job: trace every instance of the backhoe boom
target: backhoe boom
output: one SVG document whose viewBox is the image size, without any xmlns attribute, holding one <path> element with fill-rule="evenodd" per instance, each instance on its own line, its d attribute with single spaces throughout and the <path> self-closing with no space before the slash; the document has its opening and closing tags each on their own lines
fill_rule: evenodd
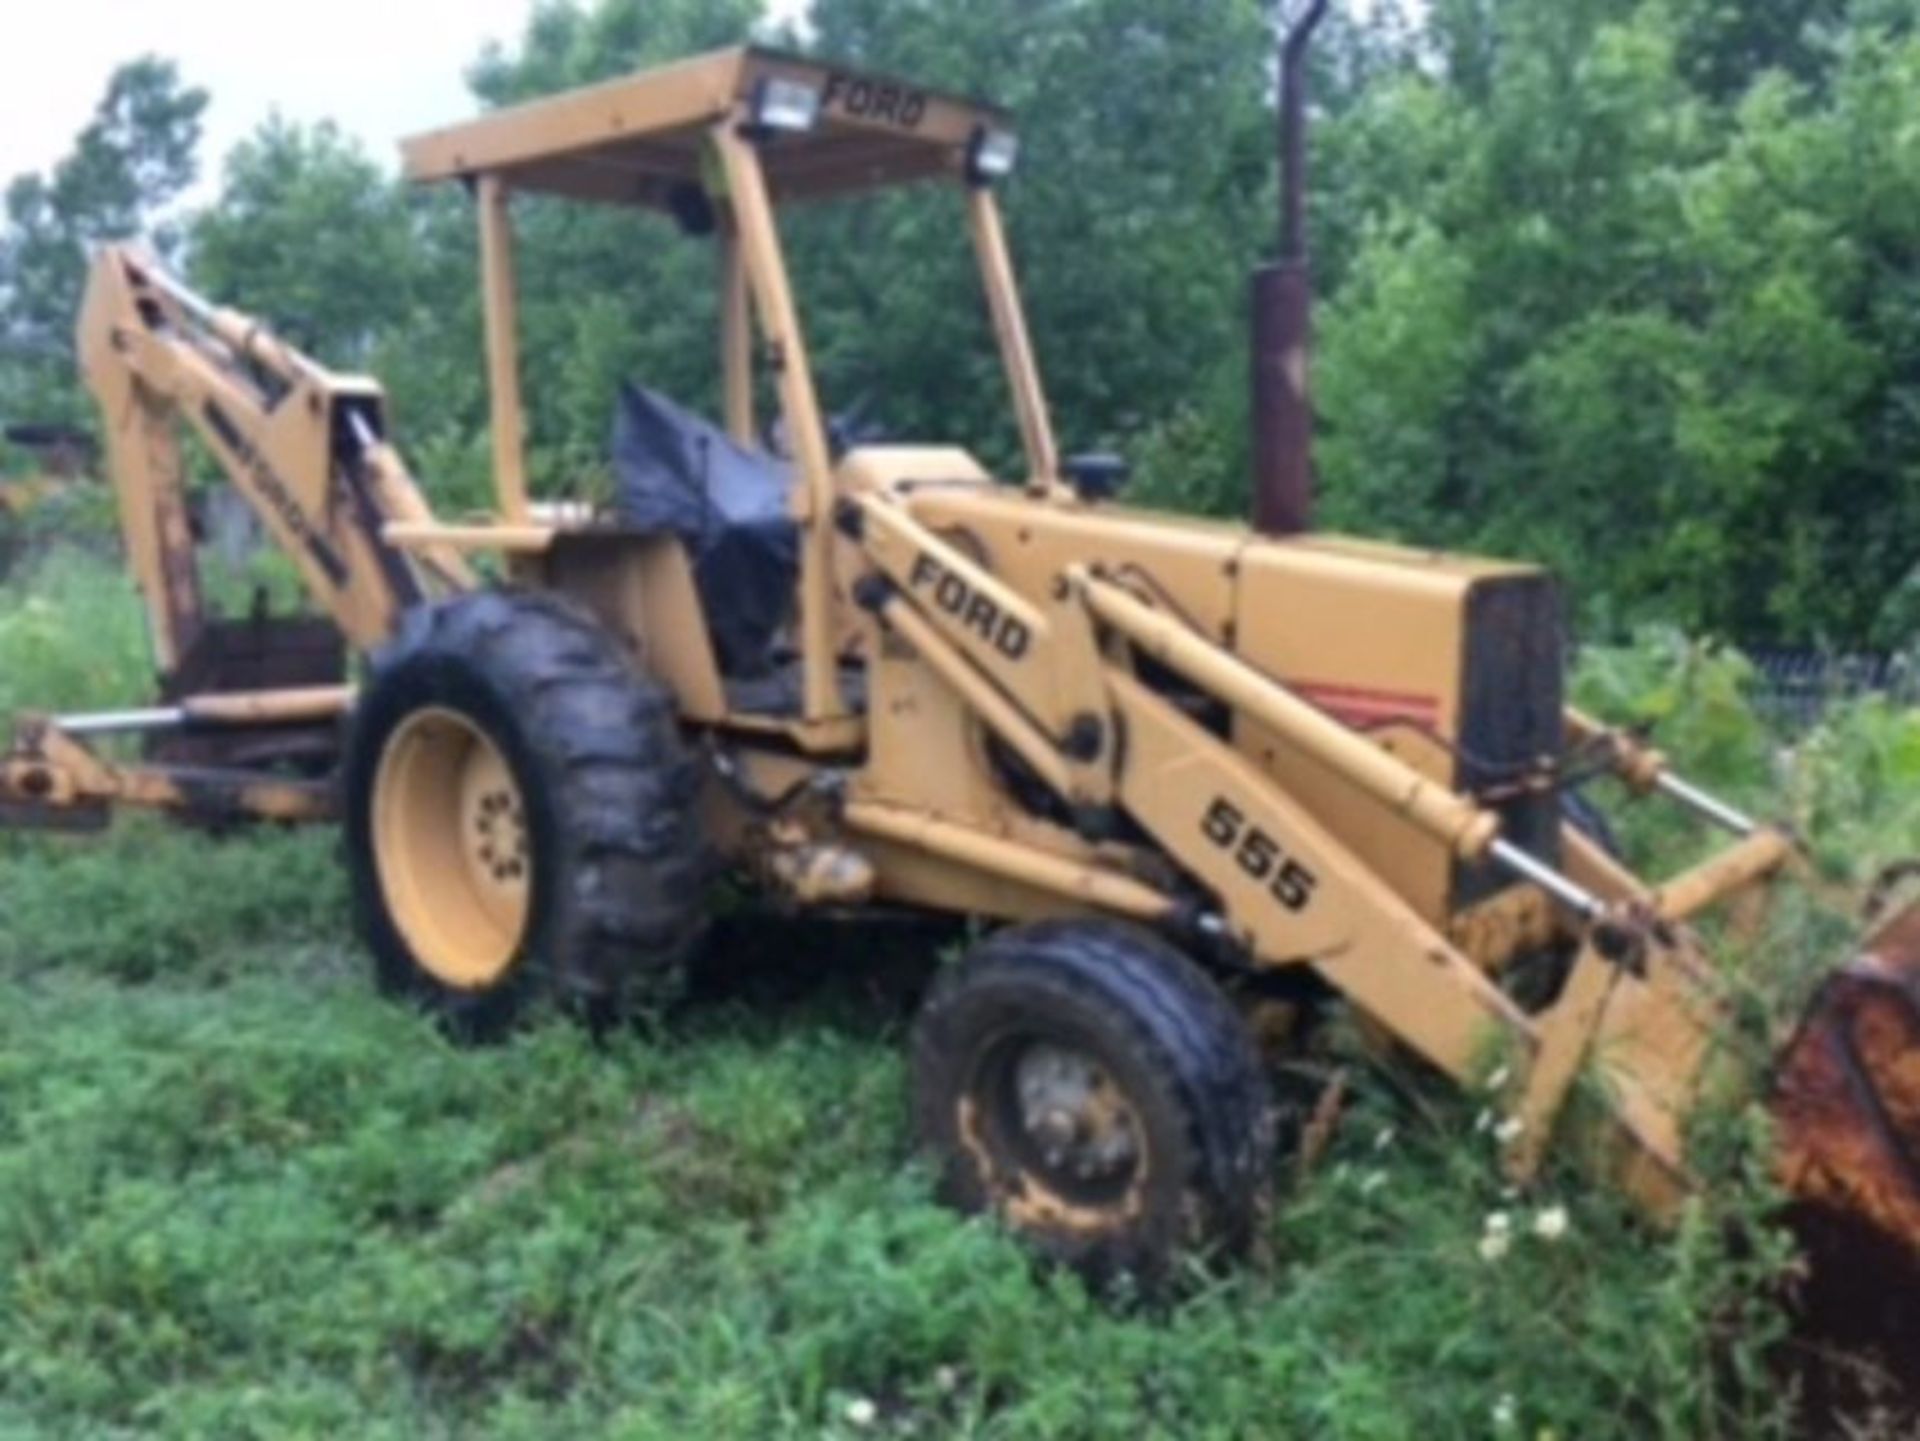
<svg viewBox="0 0 1920 1441">
<path fill-rule="evenodd" d="M 432 519 L 425 501 L 385 441 L 385 396 L 372 380 L 335 374 L 293 350 L 248 317 L 204 302 L 136 249 L 107 246 L 94 261 L 76 335 L 83 371 L 103 413 L 109 471 L 116 493 L 132 568 L 151 618 L 156 667 L 165 679 L 188 657 L 207 623 L 186 496 L 188 477 L 179 438 L 181 424 L 190 425 L 296 568 L 312 601 L 355 648 L 366 649 L 387 636 L 400 610 L 423 597 L 422 578 L 406 555 L 381 538 L 383 523 Z M 445 581 L 466 579 L 445 557 L 428 557 Z"/>
</svg>

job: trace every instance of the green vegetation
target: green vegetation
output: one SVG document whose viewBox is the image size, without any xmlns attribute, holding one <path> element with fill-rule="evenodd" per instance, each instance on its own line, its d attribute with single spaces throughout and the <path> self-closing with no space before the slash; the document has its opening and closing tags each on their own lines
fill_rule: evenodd
<svg viewBox="0 0 1920 1441">
<path fill-rule="evenodd" d="M 1474 1100 L 1360 1066 L 1330 1149 L 1306 1177 L 1288 1181 L 1262 1256 L 1162 1308 L 1098 1302 L 1070 1277 L 1036 1269 L 1006 1238 L 936 1207 L 906 1148 L 899 1041 L 930 947 L 746 930 L 717 962 L 739 973 L 657 1031 L 594 1042 L 557 1020 L 492 1049 L 455 1049 L 420 1019 L 375 997 L 350 944 L 333 834 L 268 830 L 216 840 L 137 819 L 96 840 L 0 839 L 0 1243 L 0 1435 L 759 1435 L 1748 1437 L 1783 1433 L 1790 1401 L 1764 1367 L 1785 1326 L 1774 1291 L 1787 1257 L 1766 1225 L 1752 1116 L 1728 1114 L 1721 1182 L 1674 1236 L 1648 1235 L 1609 1194 L 1565 1170 L 1523 1196 L 1504 1188 Z M 1734 757 L 1717 776 L 1751 801 L 1786 795 L 1799 815 L 1843 814 L 1850 867 L 1914 847 L 1920 721 L 1870 704 L 1845 711 L 1783 758 L 1739 700 L 1740 660 L 1657 638 L 1588 660 L 1585 698 L 1659 720 L 1662 738 L 1694 760 Z M 79 703 L 138 691 L 137 614 L 118 577 L 68 552 L 0 596 L 0 669 L 10 693 Z M 1811 964 L 1808 922 L 1790 915 L 1777 952 L 1750 958 L 1757 994 Z M 1677 856 L 1677 835 L 1661 829 L 1635 842 Z"/>
</svg>

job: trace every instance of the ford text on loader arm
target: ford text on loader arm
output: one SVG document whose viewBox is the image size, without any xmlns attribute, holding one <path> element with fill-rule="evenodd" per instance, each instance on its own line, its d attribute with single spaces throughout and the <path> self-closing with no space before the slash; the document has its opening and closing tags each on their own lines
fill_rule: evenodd
<svg viewBox="0 0 1920 1441">
<path fill-rule="evenodd" d="M 1368 1036 L 1464 1082 L 1504 1051 L 1513 1174 L 1524 1179 L 1564 1140 L 1657 1217 L 1695 1186 L 1687 1128 L 1716 1072 L 1763 1087 L 1720 1042 L 1725 999 L 1697 918 L 1735 901 L 1747 921 L 1800 860 L 1793 840 L 1689 785 L 1646 745 L 1564 706 L 1558 590 L 1537 567 L 1161 515 L 1117 504 L 1110 457 L 1061 457 L 1021 309 L 996 194 L 1017 153 L 1006 115 L 988 105 L 791 56 L 738 48 L 498 112 L 408 143 L 408 174 L 472 188 L 482 264 L 498 517 L 475 525 L 438 522 L 393 452 L 377 387 L 330 374 L 237 315 L 201 303 L 132 251 L 99 254 L 80 343 L 103 413 L 127 541 L 172 703 L 142 712 L 28 719 L 0 773 L 8 816 L 47 823 L 118 800 L 182 806 L 211 787 L 231 809 L 288 818 L 343 811 L 358 922 L 383 984 L 467 1032 L 496 1031 L 541 996 L 600 1016 L 666 994 L 698 955 L 705 876 L 720 863 L 783 904 L 846 912 L 885 904 L 978 918 L 997 929 L 933 988 L 912 1042 L 915 1126 L 957 1204 L 994 1211 L 1050 1252 L 1095 1269 L 1159 1270 L 1184 1246 L 1247 1239 L 1274 1175 L 1272 1107 L 1248 1012 L 1293 1018 L 1292 1045 L 1338 1002 L 1363 1014 Z M 816 384 L 776 226 L 780 208 L 913 182 L 958 193 L 1025 455 L 1017 484 L 1001 485 L 949 444 L 836 445 Z M 657 211 L 716 259 L 722 424 L 633 386 L 617 399 L 613 502 L 544 510 L 527 495 L 511 222 L 515 194 Z M 1828 986 L 1773 1085 L 1785 1181 L 1799 1197 L 1909 1249 L 1920 1235 L 1913 976 L 1920 918 L 1888 915 Z M 178 686 L 198 621 L 172 426 L 193 425 L 297 567 L 315 606 L 367 661 L 363 683 Z M 1728 834 L 1721 851 L 1679 876 L 1640 878 L 1563 816 L 1563 791 L 1602 770 Z M 91 734 L 129 728 L 229 738 L 340 714 L 352 728 L 337 774 L 115 766 L 89 748 Z M 770 454 L 754 412 L 757 380 L 777 397 L 788 455 Z M 463 556 L 496 552 L 512 584 L 479 585 Z M 1594 1114 L 1565 1104 L 1583 1073 L 1599 1080 Z"/>
</svg>

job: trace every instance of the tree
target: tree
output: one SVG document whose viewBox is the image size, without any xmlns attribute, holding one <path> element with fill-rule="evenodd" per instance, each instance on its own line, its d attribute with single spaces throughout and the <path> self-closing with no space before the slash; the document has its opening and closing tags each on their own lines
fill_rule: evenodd
<svg viewBox="0 0 1920 1441">
<path fill-rule="evenodd" d="M 1590 630 L 1660 618 L 1745 639 L 1900 644 L 1920 611 L 1920 179 L 1920 36 L 1904 0 L 1797 0 L 1762 8 L 1707 0 L 1428 0 L 1331 20 L 1314 59 L 1312 238 L 1321 301 L 1316 387 L 1323 522 L 1335 527 L 1540 559 L 1565 575 Z M 1245 275 L 1273 243 L 1273 5 L 1257 0 L 969 0 L 816 0 L 805 43 L 823 55 L 1010 104 L 1024 141 L 1019 167 L 1002 191 L 1037 348 L 1066 449 L 1116 443 L 1135 457 L 1146 496 L 1222 513 L 1245 509 Z M 390 386 L 404 441 L 443 500 L 479 499 L 486 454 L 472 204 L 455 186 L 404 196 L 336 133 L 275 125 L 235 155 L 220 206 L 194 229 L 192 269 L 212 291 L 286 323 L 334 365 L 366 365 Z M 934 186 L 783 212 L 781 224 L 826 405 L 860 402 L 892 434 L 965 442 L 1003 473 L 1019 459 L 957 195 Z M 616 386 L 637 377 L 707 410 L 717 407 L 713 248 L 658 215 L 516 199 L 532 467 L 542 487 L 572 489 L 602 469 Z M 0 340 L 65 348 L 83 237 L 150 220 L 190 152 L 153 145 L 122 162 L 131 186 L 100 185 L 101 160 L 199 112 L 110 96 L 81 161 L 17 187 L 0 256 Z M 540 6 L 519 45 L 483 54 L 470 77 L 484 104 L 505 105 L 745 38 L 760 12 L 753 0 L 584 0 Z"/>
<path fill-rule="evenodd" d="M 334 125 L 299 126 L 275 117 L 238 145 L 228 158 L 219 203 L 194 218 L 188 259 L 195 284 L 225 303 L 252 312 L 330 365 L 345 369 L 369 363 L 380 336 L 404 317 L 417 258 L 407 210 L 400 192 L 356 144 L 343 138 Z"/>
<path fill-rule="evenodd" d="M 226 162 L 219 202 L 193 218 L 186 248 L 190 278 L 206 293 L 259 317 L 286 339 L 332 369 L 374 374 L 385 387 L 398 438 L 423 467 L 422 479 L 436 499 L 456 508 L 478 504 L 486 491 L 486 396 L 484 368 L 474 360 L 481 348 L 473 221 L 465 197 L 451 191 L 422 192 L 386 175 L 361 147 L 328 122 L 304 127 L 273 117 L 236 148 Z"/>
<path fill-rule="evenodd" d="M 1520 0 L 1437 0 L 1433 17 L 1434 61 L 1372 89 L 1334 143 L 1396 184 L 1378 185 L 1350 277 L 1326 306 L 1319 376 L 1327 516 L 1340 524 L 1545 559 L 1570 579 L 1588 620 L 1605 628 L 1652 616 L 1749 640 L 1899 644 L 1916 607 L 1920 490 L 1913 460 L 1915 267 L 1910 246 L 1920 165 L 1912 35 L 1856 16 L 1838 39 L 1813 5 L 1796 37 L 1716 42 L 1717 66 L 1701 70 L 1701 38 L 1725 18 L 1711 0 L 1538 6 Z"/>
<path fill-rule="evenodd" d="M 164 251 L 178 238 L 165 210 L 195 179 L 200 120 L 208 99 L 204 90 L 184 86 L 173 63 L 147 56 L 119 67 L 72 151 L 47 174 L 18 176 L 5 190 L 5 228 L 0 230 L 0 415 L 71 421 L 85 419 L 85 409 L 74 369 L 72 335 L 90 247 L 104 241 L 142 236 Z"/>
<path fill-rule="evenodd" d="M 1034 337 L 1064 448 L 1086 448 L 1136 437 L 1206 385 L 1218 369 L 1244 369 L 1242 294 L 1254 252 L 1271 227 L 1272 144 L 1265 75 L 1273 44 L 1262 5 L 1250 0 L 1195 6 L 1138 0 L 986 0 L 959 6 L 917 0 L 817 0 L 813 43 L 823 55 L 999 102 L 1012 110 L 1023 141 L 1018 171 L 1004 186 L 1009 232 Z M 1010 463 L 1012 429 L 957 197 L 928 193 L 886 197 L 796 217 L 792 229 L 812 335 L 835 394 L 880 396 L 883 420 L 902 431 L 986 443 L 990 460 Z"/>
</svg>

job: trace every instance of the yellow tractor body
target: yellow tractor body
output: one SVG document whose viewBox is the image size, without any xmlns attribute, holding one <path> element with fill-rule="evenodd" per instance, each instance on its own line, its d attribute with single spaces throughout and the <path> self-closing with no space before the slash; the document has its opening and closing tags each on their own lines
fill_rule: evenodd
<svg viewBox="0 0 1920 1441">
<path fill-rule="evenodd" d="M 993 1209 L 1070 1260 L 1151 1268 L 1187 1242 L 1243 1234 L 1271 1175 L 1272 1126 L 1244 1011 L 1308 1018 L 1343 1002 L 1376 1040 L 1467 1084 L 1498 1068 L 1507 1166 L 1524 1180 L 1560 1138 L 1572 1083 L 1591 1074 L 1605 1103 L 1584 1142 L 1598 1169 L 1655 1214 L 1669 1214 L 1691 1185 L 1687 1128 L 1721 1052 L 1722 987 L 1694 921 L 1724 907 L 1745 927 L 1799 855 L 1793 839 L 1690 786 L 1639 739 L 1567 709 L 1559 593 L 1540 569 L 1310 533 L 1276 536 L 1116 504 L 1110 461 L 1059 454 L 994 194 L 1016 153 L 1008 118 L 996 108 L 797 57 L 741 48 L 499 112 L 408 143 L 409 176 L 472 186 L 482 264 L 498 513 L 458 525 L 437 518 L 397 454 L 377 383 L 332 373 L 236 313 L 204 303 L 134 249 L 100 252 L 79 327 L 133 568 L 152 616 L 163 705 L 109 715 L 24 717 L 0 769 L 6 817 L 50 823 L 117 804 L 348 823 L 361 931 L 388 985 L 474 1030 L 496 1027 L 541 993 L 598 1014 L 654 992 L 696 955 L 704 878 L 724 866 L 781 904 L 839 910 L 899 904 L 1007 926 L 930 998 L 915 1050 L 916 1116 L 957 1200 Z M 1024 474 L 1002 485 L 950 445 L 834 445 L 775 225 L 779 207 L 910 182 L 959 187 L 1023 446 Z M 638 479 L 604 508 L 529 494 L 510 202 L 521 193 L 662 210 L 716 251 L 723 417 L 713 425 L 638 391 L 620 402 Z M 1888 916 L 1806 1034 L 1782 1080 L 1788 1180 L 1811 1203 L 1865 1215 L 1904 1246 L 1920 1236 L 1910 1158 L 1919 1116 L 1910 913 Z M 369 665 L 357 689 L 277 631 L 275 683 L 202 613 L 176 431 L 192 425 L 298 569 L 316 608 Z M 1722 850 L 1681 876 L 1639 878 L 1564 814 L 1564 791 L 1603 771 L 1728 833 Z M 130 728 L 269 743 L 337 734 L 349 730 L 339 769 L 109 763 L 88 738 Z M 776 397 L 788 453 L 770 455 L 754 407 L 761 387 Z M 668 514 L 690 492 L 719 519 L 687 526 Z M 721 474 L 753 503 L 727 516 Z"/>
</svg>

